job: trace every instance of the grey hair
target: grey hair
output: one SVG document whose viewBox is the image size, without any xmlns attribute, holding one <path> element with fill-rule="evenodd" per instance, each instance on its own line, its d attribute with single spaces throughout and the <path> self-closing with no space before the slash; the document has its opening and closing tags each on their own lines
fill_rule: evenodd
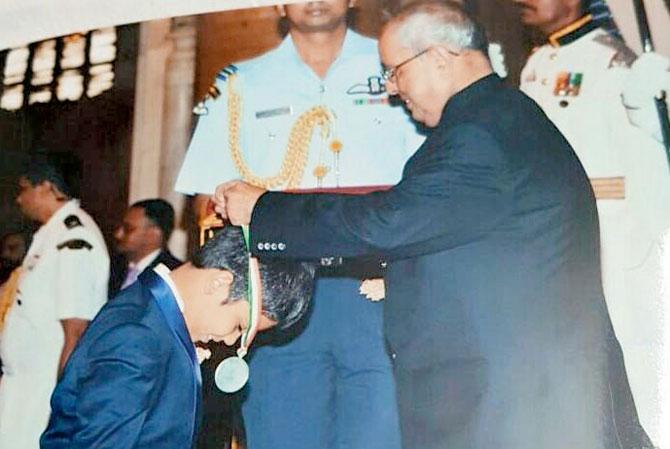
<svg viewBox="0 0 670 449">
<path fill-rule="evenodd" d="M 395 26 L 398 37 L 401 43 L 416 52 L 422 51 L 434 45 L 446 45 L 455 50 L 472 50 L 480 52 L 487 56 L 488 42 L 484 29 L 466 12 L 460 4 L 450 1 L 424 0 L 409 3 L 390 19 L 389 24 Z"/>
</svg>

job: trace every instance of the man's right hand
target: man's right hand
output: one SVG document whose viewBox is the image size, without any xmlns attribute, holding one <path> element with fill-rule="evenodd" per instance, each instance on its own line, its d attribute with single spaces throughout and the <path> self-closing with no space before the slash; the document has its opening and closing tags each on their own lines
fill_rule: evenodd
<svg viewBox="0 0 670 449">
<path fill-rule="evenodd" d="M 221 184 L 217 187 L 211 201 L 215 204 L 215 211 L 221 215 L 224 219 L 228 219 L 232 224 L 238 226 L 250 224 L 253 208 L 260 197 L 267 191 L 242 181 L 237 180 Z"/>
</svg>

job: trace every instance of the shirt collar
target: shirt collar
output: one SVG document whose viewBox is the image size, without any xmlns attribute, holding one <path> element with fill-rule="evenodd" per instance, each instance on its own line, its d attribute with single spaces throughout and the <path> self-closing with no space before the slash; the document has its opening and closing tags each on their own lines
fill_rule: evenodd
<svg viewBox="0 0 670 449">
<path fill-rule="evenodd" d="M 161 249 L 160 248 L 153 251 L 141 259 L 136 263 L 130 262 L 128 267 L 135 267 L 138 273 L 143 272 L 160 253 Z"/>
<path fill-rule="evenodd" d="M 591 14 L 587 14 L 579 19 L 552 33 L 548 38 L 549 44 L 553 47 L 563 46 L 571 43 L 599 27 L 598 26 L 597 22 L 593 21 Z"/>
<path fill-rule="evenodd" d="M 182 314 L 184 310 L 184 302 L 175 284 L 170 275 L 170 269 L 163 264 L 161 263 L 154 267 L 154 271 L 164 280 L 172 292 L 174 296 L 178 306 Z"/>
<path fill-rule="evenodd" d="M 358 49 L 363 47 L 359 44 L 364 40 L 362 36 L 350 29 L 347 29 L 341 49 L 339 54 L 329 69 L 328 74 L 332 71 L 335 66 L 348 58 L 352 57 L 358 53 Z M 292 56 L 296 64 L 306 69 L 315 76 L 316 76 L 311 69 L 301 58 L 289 32 L 278 48 L 280 51 Z M 325 77 L 329 77 L 327 73 Z"/>
</svg>

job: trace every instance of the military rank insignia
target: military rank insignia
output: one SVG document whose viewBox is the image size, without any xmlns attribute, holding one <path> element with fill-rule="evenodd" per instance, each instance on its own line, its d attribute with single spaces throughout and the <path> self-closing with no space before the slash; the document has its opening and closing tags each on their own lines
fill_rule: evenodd
<svg viewBox="0 0 670 449">
<path fill-rule="evenodd" d="M 220 92 L 218 88 L 215 83 L 209 87 L 207 92 L 204 97 L 193 109 L 193 113 L 196 115 L 207 115 L 209 111 L 207 107 L 207 102 L 211 100 L 216 100 L 220 96 Z M 228 77 L 236 73 L 238 69 L 235 65 L 229 65 L 223 69 L 216 75 L 216 79 L 222 81 L 226 81 Z"/>
<path fill-rule="evenodd" d="M 67 229 L 72 229 L 83 225 L 80 220 L 76 215 L 69 215 L 69 216 L 65 218 L 64 223 L 66 225 Z"/>
<path fill-rule="evenodd" d="M 556 76 L 553 92 L 555 96 L 577 96 L 579 95 L 583 79 L 583 74 L 576 72 L 561 72 Z"/>
<path fill-rule="evenodd" d="M 56 246 L 59 251 L 65 248 L 76 250 L 83 249 L 92 250 L 93 246 L 85 240 L 79 239 L 72 239 L 61 243 Z"/>
<path fill-rule="evenodd" d="M 376 96 L 381 95 L 386 92 L 385 85 L 382 76 L 370 76 L 365 83 L 357 83 L 349 87 L 346 92 L 348 95 L 365 94 Z"/>
</svg>

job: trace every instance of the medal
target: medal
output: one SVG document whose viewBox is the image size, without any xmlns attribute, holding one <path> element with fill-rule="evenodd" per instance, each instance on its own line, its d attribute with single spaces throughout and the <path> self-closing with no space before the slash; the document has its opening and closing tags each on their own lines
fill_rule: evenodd
<svg viewBox="0 0 670 449">
<path fill-rule="evenodd" d="M 358 99 L 354 99 L 352 103 L 356 106 L 369 105 L 386 104 L 389 104 L 389 100 L 387 96 L 382 98 L 378 98 Z"/>
<path fill-rule="evenodd" d="M 228 393 L 233 393 L 241 389 L 246 383 L 249 377 L 249 366 L 241 357 L 235 356 L 224 359 L 216 368 L 214 377 L 217 388 L 223 392 Z"/>
<path fill-rule="evenodd" d="M 569 72 L 560 72 L 557 76 L 555 80 L 554 87 L 554 96 L 565 96 L 568 94 L 570 74 Z"/>
<path fill-rule="evenodd" d="M 583 77 L 583 73 L 577 73 L 573 72 L 570 74 L 569 85 L 569 96 L 575 96 L 579 95 Z"/>
<path fill-rule="evenodd" d="M 553 92 L 555 96 L 579 96 L 583 78 L 583 74 L 578 72 L 560 72 L 555 79 L 554 88 Z"/>
</svg>

